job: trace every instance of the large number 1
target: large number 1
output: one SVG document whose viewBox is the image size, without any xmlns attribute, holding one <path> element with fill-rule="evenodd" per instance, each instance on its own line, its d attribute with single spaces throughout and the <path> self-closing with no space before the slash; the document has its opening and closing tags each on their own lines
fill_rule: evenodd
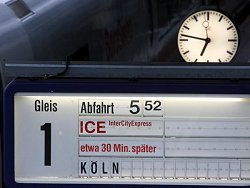
<svg viewBox="0 0 250 188">
<path fill-rule="evenodd" d="M 47 166 L 51 166 L 51 123 L 45 123 L 45 124 L 41 126 L 41 131 L 44 131 L 45 132 L 45 136 L 44 149 L 45 147 L 44 152 L 44 165 Z"/>
</svg>

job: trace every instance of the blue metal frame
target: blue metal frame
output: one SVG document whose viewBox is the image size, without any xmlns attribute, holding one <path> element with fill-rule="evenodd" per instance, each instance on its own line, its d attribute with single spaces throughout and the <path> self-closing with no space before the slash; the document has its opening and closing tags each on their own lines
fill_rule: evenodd
<svg viewBox="0 0 250 188">
<path fill-rule="evenodd" d="M 82 187 L 91 188 L 98 187 L 105 188 L 109 187 L 129 188 L 135 187 L 139 188 L 160 187 L 168 187 L 172 188 L 183 187 L 179 185 L 135 185 L 96 185 L 88 184 L 80 185 L 66 184 L 62 185 L 58 184 L 16 184 L 14 178 L 14 95 L 18 92 L 33 92 L 76 93 L 157 93 L 162 94 L 166 93 L 191 94 L 250 94 L 250 83 L 246 82 L 242 83 L 238 82 L 220 81 L 172 81 L 168 80 L 162 81 L 161 80 L 155 81 L 128 81 L 122 80 L 118 81 L 106 80 L 90 80 L 92 81 L 68 79 L 66 80 L 15 80 L 6 87 L 4 95 L 4 107 L 3 144 L 3 179 L 5 187 L 12 188 L 65 188 L 63 187 L 78 188 Z M 198 187 L 189 185 L 184 187 Z M 207 188 L 211 186 L 203 186 Z"/>
</svg>

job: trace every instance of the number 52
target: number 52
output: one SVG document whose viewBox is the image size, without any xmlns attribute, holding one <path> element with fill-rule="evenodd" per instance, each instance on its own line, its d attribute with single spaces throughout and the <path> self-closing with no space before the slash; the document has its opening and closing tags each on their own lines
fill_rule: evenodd
<svg viewBox="0 0 250 188">
<path fill-rule="evenodd" d="M 145 101 L 144 108 L 147 111 L 160 111 L 162 110 L 161 106 L 162 108 L 162 102 L 157 100 L 158 101 Z M 141 102 L 138 100 L 132 100 L 130 104 L 130 113 L 133 114 L 138 114 L 141 110 L 141 108 L 139 104 Z"/>
</svg>

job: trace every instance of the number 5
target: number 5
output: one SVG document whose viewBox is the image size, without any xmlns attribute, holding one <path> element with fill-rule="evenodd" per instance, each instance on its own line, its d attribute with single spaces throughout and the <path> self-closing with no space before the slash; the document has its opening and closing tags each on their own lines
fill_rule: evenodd
<svg viewBox="0 0 250 188">
<path fill-rule="evenodd" d="M 138 103 L 141 101 L 137 100 L 132 100 L 130 106 L 130 110 L 131 108 L 130 113 L 134 114 L 138 114 L 140 111 L 140 106 L 137 104 L 134 103 Z M 133 110 L 134 108 L 134 112 Z"/>
</svg>

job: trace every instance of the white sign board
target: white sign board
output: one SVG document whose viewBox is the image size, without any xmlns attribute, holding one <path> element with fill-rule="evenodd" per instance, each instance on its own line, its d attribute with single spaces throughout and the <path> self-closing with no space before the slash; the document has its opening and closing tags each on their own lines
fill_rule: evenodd
<svg viewBox="0 0 250 188">
<path fill-rule="evenodd" d="M 239 183 L 250 184 L 250 97 L 245 95 L 169 95 L 147 94 L 96 94 L 30 93 L 16 93 L 14 100 L 15 160 L 15 182 L 20 183 L 54 183 L 73 184 L 106 183 L 132 183 L 145 184 L 156 183 L 160 184 L 183 183 L 199 184 L 208 183 L 225 185 Z"/>
</svg>

